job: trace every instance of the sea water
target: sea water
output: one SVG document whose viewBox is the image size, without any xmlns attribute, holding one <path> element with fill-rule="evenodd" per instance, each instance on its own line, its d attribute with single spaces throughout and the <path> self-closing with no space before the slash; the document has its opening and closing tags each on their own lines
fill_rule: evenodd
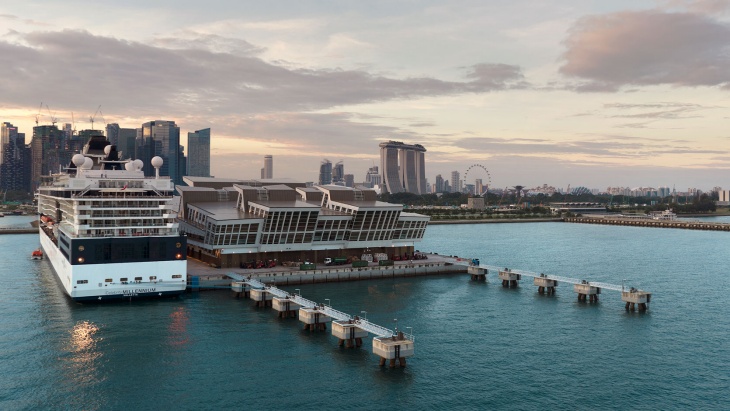
<svg viewBox="0 0 730 411">
<path fill-rule="evenodd" d="M 730 260 L 729 233 L 721 232 L 556 223 L 430 225 L 419 250 L 479 259 L 487 264 L 637 287 L 654 293 L 647 313 L 626 312 L 617 291 L 604 290 L 598 303 L 578 302 L 570 284 L 559 284 L 555 296 L 539 295 L 528 278 L 515 289 L 504 289 L 492 272 L 488 282 L 472 282 L 466 274 L 298 286 L 304 297 L 324 303 L 327 298 L 336 309 L 365 317 L 378 324 L 415 333 L 415 354 L 404 369 L 380 368 L 369 338 L 359 350 L 340 347 L 330 332 L 306 332 L 297 319 L 279 319 L 271 308 L 255 308 L 253 302 L 226 291 L 193 292 L 174 299 L 104 304 L 77 304 L 66 298 L 46 261 L 30 261 L 30 254 L 38 245 L 37 235 L 1 235 L 0 247 L 0 409 L 62 409 L 107 410 L 150 409 L 516 409 L 730 409 Z"/>
</svg>

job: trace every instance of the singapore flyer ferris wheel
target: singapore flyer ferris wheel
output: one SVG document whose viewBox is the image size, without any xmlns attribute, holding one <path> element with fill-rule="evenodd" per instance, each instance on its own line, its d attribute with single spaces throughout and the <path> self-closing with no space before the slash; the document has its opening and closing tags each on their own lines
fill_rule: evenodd
<svg viewBox="0 0 730 411">
<path fill-rule="evenodd" d="M 487 168 L 480 164 L 473 164 L 467 168 L 463 178 L 464 184 L 474 184 L 474 194 L 481 196 L 487 193 L 488 189 L 491 184 L 491 177 Z"/>
</svg>

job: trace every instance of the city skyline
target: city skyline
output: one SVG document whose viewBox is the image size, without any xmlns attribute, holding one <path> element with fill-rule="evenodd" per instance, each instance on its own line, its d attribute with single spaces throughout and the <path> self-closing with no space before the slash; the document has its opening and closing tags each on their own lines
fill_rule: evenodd
<svg viewBox="0 0 730 411">
<path fill-rule="evenodd" d="M 418 141 L 429 148 L 426 173 L 429 183 L 477 161 L 490 170 L 492 187 L 549 184 L 595 187 L 657 185 L 684 187 L 727 186 L 730 134 L 726 130 L 730 78 L 728 1 L 617 1 L 610 4 L 568 1 L 557 6 L 521 0 L 502 6 L 463 1 L 441 5 L 437 2 L 348 4 L 336 7 L 329 2 L 301 2 L 284 9 L 247 1 L 211 7 L 177 4 L 161 13 L 141 13 L 151 6 L 133 1 L 123 6 L 104 2 L 104 13 L 114 18 L 99 19 L 96 7 L 73 8 L 61 3 L 36 7 L 29 3 L 6 2 L 0 24 L 6 35 L 0 42 L 0 50 L 9 62 L 0 69 L 5 82 L 0 120 L 12 123 L 29 137 L 37 115 L 42 125 L 57 116 L 60 124 L 70 123 L 74 112 L 76 129 L 88 128 L 86 121 L 100 103 L 106 122 L 134 128 L 151 118 L 167 118 L 181 125 L 181 137 L 195 130 L 215 128 L 215 136 L 211 141 L 211 174 L 223 177 L 258 176 L 263 154 L 277 156 L 277 174 L 317 181 L 317 166 L 323 157 L 343 159 L 359 183 L 379 158 L 377 144 L 391 140 Z"/>
</svg>

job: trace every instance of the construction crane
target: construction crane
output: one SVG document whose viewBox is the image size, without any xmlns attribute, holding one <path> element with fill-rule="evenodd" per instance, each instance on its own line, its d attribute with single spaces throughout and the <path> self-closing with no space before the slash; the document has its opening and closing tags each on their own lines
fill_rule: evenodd
<svg viewBox="0 0 730 411">
<path fill-rule="evenodd" d="M 74 116 L 73 111 L 72 114 L 72 135 L 76 135 L 75 119 Z"/>
<path fill-rule="evenodd" d="M 43 102 L 40 103 L 40 104 L 38 113 L 35 118 L 35 122 L 36 126 L 39 126 L 39 120 L 41 113 L 43 105 Z"/>
<path fill-rule="evenodd" d="M 52 114 L 50 109 L 48 105 L 46 103 L 46 107 L 53 126 L 55 126 L 57 122 L 58 119 Z"/>
<path fill-rule="evenodd" d="M 93 116 L 90 116 L 89 119 L 91 124 L 91 128 L 93 131 L 94 127 L 94 120 L 97 114 L 101 113 L 100 112 L 101 105 L 99 105 L 96 111 Z"/>
</svg>

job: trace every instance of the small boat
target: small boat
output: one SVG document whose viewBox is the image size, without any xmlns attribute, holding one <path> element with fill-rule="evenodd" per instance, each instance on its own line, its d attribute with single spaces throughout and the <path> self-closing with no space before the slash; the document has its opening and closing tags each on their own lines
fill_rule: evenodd
<svg viewBox="0 0 730 411">
<path fill-rule="evenodd" d="M 41 249 L 40 248 L 35 250 L 34 250 L 31 255 L 31 259 L 34 260 L 42 260 L 43 258 L 43 253 Z"/>
</svg>

